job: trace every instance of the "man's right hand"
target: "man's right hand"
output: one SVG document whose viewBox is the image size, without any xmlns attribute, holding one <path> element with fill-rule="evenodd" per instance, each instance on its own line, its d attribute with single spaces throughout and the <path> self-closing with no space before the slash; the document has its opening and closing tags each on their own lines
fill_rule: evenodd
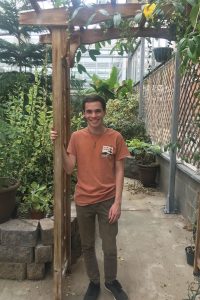
<svg viewBox="0 0 200 300">
<path fill-rule="evenodd" d="M 58 134 L 56 130 L 52 129 L 50 132 L 50 136 L 52 143 L 58 136 Z"/>
</svg>

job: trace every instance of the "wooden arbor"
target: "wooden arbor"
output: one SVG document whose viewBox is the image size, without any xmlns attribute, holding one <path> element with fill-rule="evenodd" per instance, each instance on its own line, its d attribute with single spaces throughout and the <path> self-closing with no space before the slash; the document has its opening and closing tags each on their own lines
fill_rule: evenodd
<svg viewBox="0 0 200 300">
<path fill-rule="evenodd" d="M 29 0 L 34 10 L 22 13 L 20 14 L 20 25 L 37 25 L 46 26 L 49 30 L 51 34 L 41 36 L 40 41 L 44 43 L 52 43 L 53 87 L 53 109 L 54 127 L 58 132 L 58 137 L 55 142 L 54 149 L 54 300 L 60 300 L 64 299 L 63 290 L 63 281 L 66 270 L 70 268 L 71 252 L 70 219 L 69 181 L 69 177 L 66 178 L 63 169 L 63 161 L 62 157 L 63 143 L 66 148 L 70 135 L 70 90 L 69 85 L 70 81 L 69 76 L 70 68 L 73 64 L 74 55 L 78 47 L 82 44 L 91 44 L 100 41 L 115 39 L 123 36 L 120 30 L 114 28 L 108 29 L 105 34 L 101 29 L 72 30 L 69 34 L 70 29 L 85 26 L 90 16 L 94 14 L 91 24 L 94 24 L 111 19 L 115 13 L 120 13 L 122 17 L 130 17 L 135 15 L 137 11 L 142 8 L 140 4 L 121 4 L 113 5 L 109 4 L 99 5 L 95 5 L 91 7 L 81 7 L 77 15 L 70 21 L 70 17 L 75 9 L 73 7 L 69 9 L 63 8 L 41 10 L 37 0 Z M 138 37 L 149 37 L 173 39 L 168 29 L 143 28 L 143 21 L 140 27 L 132 28 L 132 35 Z M 100 8 L 105 10 L 110 14 L 105 16 L 99 12 Z M 123 34 L 124 38 L 126 33 Z"/>
</svg>

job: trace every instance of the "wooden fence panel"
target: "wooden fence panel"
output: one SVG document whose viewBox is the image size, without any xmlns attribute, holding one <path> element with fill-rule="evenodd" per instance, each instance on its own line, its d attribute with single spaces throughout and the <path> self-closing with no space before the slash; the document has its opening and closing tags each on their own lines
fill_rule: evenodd
<svg viewBox="0 0 200 300">
<path fill-rule="evenodd" d="M 174 59 L 172 59 L 163 65 L 144 79 L 143 97 L 144 95 L 143 101 L 144 105 L 143 109 L 144 121 L 146 125 L 147 131 L 153 142 L 164 146 L 170 143 L 171 135 L 171 127 L 172 105 L 173 100 L 174 78 L 175 64 Z M 180 106 L 179 115 L 178 143 L 180 147 L 177 152 L 177 157 L 193 165 L 196 169 L 200 169 L 200 162 L 194 158 L 200 155 L 200 128 L 198 124 L 200 117 L 200 105 L 199 100 L 196 94 L 200 87 L 199 80 L 200 70 L 200 65 L 197 65 L 188 69 L 188 71 L 181 80 Z"/>
</svg>

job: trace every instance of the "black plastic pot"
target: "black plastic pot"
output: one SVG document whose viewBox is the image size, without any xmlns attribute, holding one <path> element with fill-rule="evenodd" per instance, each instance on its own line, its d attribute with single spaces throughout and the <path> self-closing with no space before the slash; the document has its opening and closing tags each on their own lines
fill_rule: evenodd
<svg viewBox="0 0 200 300">
<path fill-rule="evenodd" d="M 194 265 L 195 247 L 194 246 L 188 246 L 185 248 L 187 263 L 188 264 L 192 266 Z"/>
<path fill-rule="evenodd" d="M 159 169 L 159 164 L 155 164 L 157 163 L 150 165 L 146 165 L 138 164 L 139 172 L 139 178 L 144 187 L 156 187 L 156 183 L 157 173 Z"/>
<path fill-rule="evenodd" d="M 165 62 L 170 59 L 172 55 L 173 49 L 169 47 L 157 47 L 159 48 L 154 48 L 153 50 L 154 56 L 157 62 Z"/>
<path fill-rule="evenodd" d="M 12 214 L 15 208 L 16 200 L 16 193 L 18 186 L 19 188 L 19 183 L 17 180 L 5 177 L 0 177 L 0 223 L 2 223 L 8 221 Z"/>
</svg>

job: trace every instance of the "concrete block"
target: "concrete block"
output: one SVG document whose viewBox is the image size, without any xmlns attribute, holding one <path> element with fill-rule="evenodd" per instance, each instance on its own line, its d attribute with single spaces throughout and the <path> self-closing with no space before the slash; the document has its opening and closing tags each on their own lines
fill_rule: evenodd
<svg viewBox="0 0 200 300">
<path fill-rule="evenodd" d="M 33 220 L 23 219 L 25 220 L 17 219 L 13 219 L 0 225 L 1 237 L 1 245 L 12 246 L 32 247 L 36 246 L 38 238 L 39 232 L 38 228 L 39 222 L 38 220 Z"/>
<path fill-rule="evenodd" d="M 51 262 L 53 258 L 53 246 L 51 245 L 46 245 L 38 244 L 35 248 L 35 263 L 42 263 Z"/>
<path fill-rule="evenodd" d="M 52 245 L 54 241 L 54 221 L 52 219 L 48 218 L 45 218 L 40 220 L 41 236 L 41 240 L 43 245 Z"/>
<path fill-rule="evenodd" d="M 30 263 L 32 264 L 27 264 L 27 279 L 32 280 L 40 280 L 44 278 L 45 274 L 45 264 L 41 263 L 42 264 L 38 263 Z"/>
<path fill-rule="evenodd" d="M 0 278 L 3 279 L 23 280 L 26 279 L 26 264 L 24 263 L 12 263 L 0 262 Z"/>
<path fill-rule="evenodd" d="M 8 262 L 25 263 L 29 263 L 33 262 L 33 248 L 23 247 L 13 247 L 15 248 L 5 245 L 7 246 L 0 245 L 0 262 Z"/>
</svg>

